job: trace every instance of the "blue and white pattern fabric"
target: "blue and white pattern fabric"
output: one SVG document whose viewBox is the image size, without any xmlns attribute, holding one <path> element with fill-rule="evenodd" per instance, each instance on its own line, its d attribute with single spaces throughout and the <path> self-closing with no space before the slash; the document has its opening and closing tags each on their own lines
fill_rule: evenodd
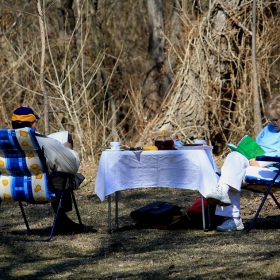
<svg viewBox="0 0 280 280">
<path fill-rule="evenodd" d="M 247 167 L 242 188 L 252 190 L 250 191 L 266 192 L 267 189 L 270 183 L 276 175 L 276 172 L 271 170 L 267 168 L 258 167 L 252 166 L 248 166 L 250 167 Z M 280 178 L 278 177 L 275 182 L 275 183 L 270 192 L 274 193 L 280 190 Z"/>
<path fill-rule="evenodd" d="M 35 137 L 35 130 L 32 128 L 22 128 L 18 129 L 0 129 L 0 199 L 3 201 L 15 200 L 13 201 L 25 201 L 33 203 L 47 202 L 56 198 L 56 195 L 49 188 L 48 183 L 48 176 L 43 153 Z"/>
</svg>

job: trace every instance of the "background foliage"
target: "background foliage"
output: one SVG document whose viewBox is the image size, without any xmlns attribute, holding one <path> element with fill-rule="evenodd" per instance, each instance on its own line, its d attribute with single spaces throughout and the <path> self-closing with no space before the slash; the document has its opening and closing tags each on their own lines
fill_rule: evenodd
<svg viewBox="0 0 280 280">
<path fill-rule="evenodd" d="M 174 138 L 189 142 L 196 138 L 205 138 L 209 144 L 214 146 L 214 154 L 219 155 L 226 153 L 225 142 L 237 142 L 246 132 L 255 137 L 253 112 L 252 23 L 252 1 L 210 1 L 110 0 L 95 1 L 83 0 L 72 1 L 68 0 L 50 1 L 41 1 L 46 38 L 46 53 L 44 71 L 44 84 L 49 97 L 49 109 L 50 131 L 69 130 L 74 136 L 76 147 L 82 158 L 97 161 L 101 146 L 107 146 L 111 140 L 119 140 L 128 147 L 154 143 L 154 131 L 165 128 L 173 132 Z M 0 119 L 3 127 L 10 127 L 11 112 L 19 106 L 30 106 L 43 117 L 45 112 L 43 94 L 40 85 L 40 66 L 42 59 L 42 44 L 37 5 L 37 1 L 2 0 L 0 4 L 0 62 L 1 106 Z M 256 39 L 258 79 L 261 112 L 266 101 L 273 95 L 278 93 L 279 81 L 278 61 L 279 57 L 279 41 L 278 37 L 279 15 L 279 1 L 257 1 L 257 35 Z M 39 131 L 44 132 L 44 117 L 39 124 Z M 262 124 L 267 122 L 262 114 Z"/>
</svg>

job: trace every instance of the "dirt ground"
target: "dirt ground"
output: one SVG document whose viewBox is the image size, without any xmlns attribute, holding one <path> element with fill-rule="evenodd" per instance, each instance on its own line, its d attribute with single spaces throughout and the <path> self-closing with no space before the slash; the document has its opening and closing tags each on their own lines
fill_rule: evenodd
<svg viewBox="0 0 280 280">
<path fill-rule="evenodd" d="M 88 227 L 86 233 L 70 235 L 57 235 L 49 242 L 18 242 L 19 239 L 31 239 L 46 238 L 53 218 L 53 214 L 50 205 L 37 206 L 25 204 L 25 209 L 34 233 L 30 237 L 26 233 L 26 229 L 17 203 L 2 203 L 0 207 L 0 279 L 177 279 L 280 279 L 280 251 L 279 247 L 280 235 L 280 211 L 271 199 L 267 200 L 253 229 L 248 233 L 242 232 L 220 233 L 214 230 L 204 231 L 200 229 L 161 230 L 151 229 L 138 229 L 134 227 L 135 223 L 130 217 L 130 212 L 151 202 L 162 200 L 175 204 L 186 210 L 200 194 L 192 191 L 162 188 L 128 190 L 122 193 L 122 198 L 119 203 L 119 231 L 113 232 L 108 232 L 108 201 L 101 202 L 94 192 L 96 166 L 91 163 L 84 163 L 81 168 L 81 172 L 87 176 L 80 189 L 75 192 L 82 220 L 86 226 L 92 226 L 99 231 L 93 234 Z M 261 200 L 261 195 L 243 191 L 241 200 L 243 220 L 247 228 Z M 114 218 L 114 199 L 112 205 L 112 214 Z M 70 215 L 75 220 L 74 211 Z M 112 220 L 112 229 L 115 226 Z"/>
</svg>

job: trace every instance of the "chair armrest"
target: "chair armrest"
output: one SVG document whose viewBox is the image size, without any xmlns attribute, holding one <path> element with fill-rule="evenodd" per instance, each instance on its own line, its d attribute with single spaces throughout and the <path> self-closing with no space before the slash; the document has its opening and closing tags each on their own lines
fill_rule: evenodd
<svg viewBox="0 0 280 280">
<path fill-rule="evenodd" d="M 257 156 L 256 159 L 256 161 L 265 161 L 276 162 L 280 162 L 280 157 L 276 156 L 277 157 L 269 156 Z"/>
</svg>

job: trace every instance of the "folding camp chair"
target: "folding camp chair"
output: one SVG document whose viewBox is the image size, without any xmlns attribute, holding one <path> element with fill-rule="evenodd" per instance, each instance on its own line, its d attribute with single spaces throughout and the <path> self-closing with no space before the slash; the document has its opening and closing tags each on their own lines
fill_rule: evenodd
<svg viewBox="0 0 280 280">
<path fill-rule="evenodd" d="M 243 182 L 242 188 L 250 191 L 264 194 L 263 198 L 254 217 L 251 222 L 249 226 L 246 230 L 246 233 L 250 231 L 254 225 L 263 206 L 269 194 L 272 198 L 280 210 L 280 205 L 274 195 L 275 192 L 280 191 L 280 183 L 278 177 L 280 173 L 280 157 L 260 156 L 256 157 L 256 161 L 264 161 L 275 162 L 279 164 L 279 168 L 276 172 L 261 170 L 263 169 L 256 169 L 259 173 L 255 175 L 250 175 L 246 174 L 244 180 L 244 184 Z"/>
<path fill-rule="evenodd" d="M 32 128 L 23 128 L 19 129 L 0 129 L 0 199 L 3 201 L 18 201 L 28 233 L 30 233 L 30 229 L 27 220 L 22 203 L 24 201 L 33 204 L 39 204 L 48 203 L 59 198 L 59 202 L 54 220 L 49 237 L 44 240 L 26 240 L 29 241 L 50 241 L 54 233 L 57 220 L 65 194 L 65 190 L 69 185 L 69 179 L 71 175 L 66 173 L 56 172 L 49 174 L 43 151 L 40 147 L 35 136 L 35 130 Z M 64 178 L 64 183 L 60 197 L 57 196 L 51 182 L 52 178 L 57 176 Z M 70 191 L 78 218 L 80 224 L 82 224 L 73 190 L 70 187 Z"/>
</svg>

